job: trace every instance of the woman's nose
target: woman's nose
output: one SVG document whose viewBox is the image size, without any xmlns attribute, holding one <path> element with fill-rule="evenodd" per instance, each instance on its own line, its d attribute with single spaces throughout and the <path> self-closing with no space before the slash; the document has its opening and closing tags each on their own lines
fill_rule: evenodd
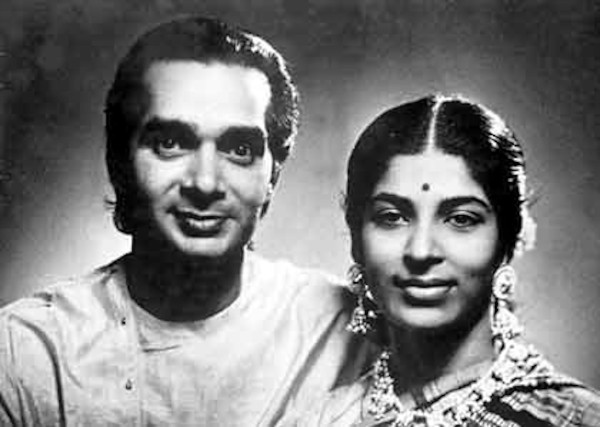
<svg viewBox="0 0 600 427">
<path fill-rule="evenodd" d="M 432 266 L 441 262 L 442 258 L 437 245 L 433 228 L 431 225 L 423 224 L 417 224 L 413 230 L 407 242 L 406 248 L 404 256 L 404 261 L 408 269 L 414 274 L 423 274 Z"/>
</svg>

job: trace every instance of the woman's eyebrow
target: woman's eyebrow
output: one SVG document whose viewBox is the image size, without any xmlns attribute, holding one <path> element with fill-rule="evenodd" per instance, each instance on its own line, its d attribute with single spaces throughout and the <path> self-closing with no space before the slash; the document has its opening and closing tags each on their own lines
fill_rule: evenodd
<svg viewBox="0 0 600 427">
<path fill-rule="evenodd" d="M 492 207 L 486 200 L 476 196 L 457 196 L 444 199 L 442 201 L 440 204 L 440 210 L 446 211 L 451 210 L 457 207 L 469 204 L 474 204 L 478 205 L 490 213 L 494 211 Z"/>
<path fill-rule="evenodd" d="M 412 212 L 414 211 L 414 204 L 409 198 L 393 193 L 385 192 L 381 192 L 374 195 L 371 199 L 371 204 L 378 202 L 383 202 L 391 204 L 398 208 Z"/>
</svg>

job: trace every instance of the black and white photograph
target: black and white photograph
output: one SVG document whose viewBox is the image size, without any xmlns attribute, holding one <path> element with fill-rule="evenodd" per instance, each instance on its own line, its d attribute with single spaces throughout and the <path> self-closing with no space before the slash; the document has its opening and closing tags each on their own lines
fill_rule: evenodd
<svg viewBox="0 0 600 427">
<path fill-rule="evenodd" d="M 600 261 L 600 3 L 588 0 L 14 0 L 0 3 L 0 426 L 390 426 L 600 426 Z"/>
</svg>

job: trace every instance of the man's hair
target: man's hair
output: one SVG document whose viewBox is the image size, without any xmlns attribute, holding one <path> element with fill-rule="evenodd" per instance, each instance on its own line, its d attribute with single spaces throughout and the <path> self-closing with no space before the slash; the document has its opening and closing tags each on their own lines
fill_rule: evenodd
<svg viewBox="0 0 600 427">
<path fill-rule="evenodd" d="M 108 93 L 105 106 L 106 162 L 110 180 L 116 195 L 113 218 L 117 229 L 129 235 L 134 229 L 134 212 L 138 206 L 131 157 L 132 140 L 149 106 L 150 98 L 144 82 L 144 74 L 154 62 L 169 60 L 189 60 L 204 63 L 218 62 L 258 69 L 266 75 L 271 89 L 271 98 L 265 117 L 268 146 L 274 160 L 271 182 L 275 184 L 284 163 L 291 151 L 298 125 L 298 95 L 283 57 L 267 42 L 251 32 L 230 26 L 219 20 L 201 17 L 191 17 L 163 23 L 142 35 L 131 48 L 119 64 L 114 81 Z"/>
</svg>

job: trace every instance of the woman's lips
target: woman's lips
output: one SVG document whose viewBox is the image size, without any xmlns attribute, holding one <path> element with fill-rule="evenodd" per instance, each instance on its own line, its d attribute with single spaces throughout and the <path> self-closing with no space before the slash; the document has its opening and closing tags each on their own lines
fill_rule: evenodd
<svg viewBox="0 0 600 427">
<path fill-rule="evenodd" d="M 428 280 L 418 279 L 395 279 L 393 282 L 395 287 L 401 289 L 405 297 L 417 304 L 431 305 L 439 302 L 445 299 L 448 293 L 457 285 L 455 280 L 432 279 Z"/>
</svg>

